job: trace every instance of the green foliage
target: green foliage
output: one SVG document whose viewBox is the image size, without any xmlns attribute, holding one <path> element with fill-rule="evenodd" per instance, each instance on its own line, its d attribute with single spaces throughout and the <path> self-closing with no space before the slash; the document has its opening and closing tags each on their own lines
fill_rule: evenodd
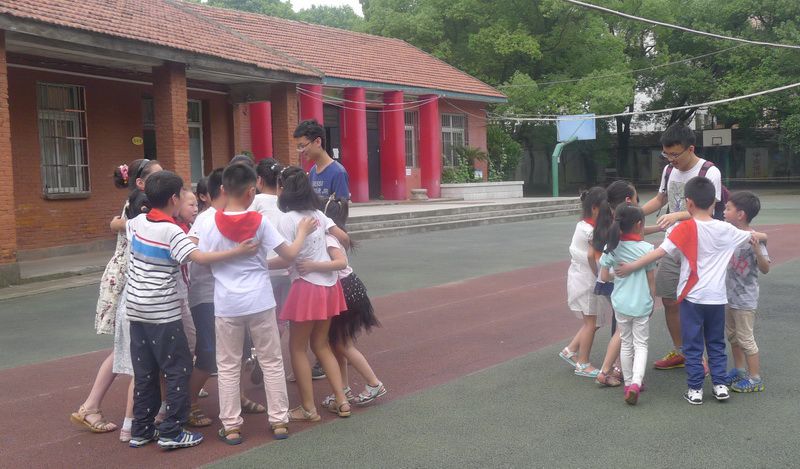
<svg viewBox="0 0 800 469">
<path fill-rule="evenodd" d="M 781 124 L 781 142 L 796 153 L 800 153 L 800 114 L 794 114 L 783 120 Z"/>
<path fill-rule="evenodd" d="M 262 14 L 270 16 L 293 19 L 295 14 L 289 1 L 284 2 L 280 0 L 208 0 L 208 5 Z"/>
<path fill-rule="evenodd" d="M 441 180 L 442 183 L 459 183 L 482 182 L 482 179 L 475 178 L 475 172 L 474 165 L 476 161 L 485 161 L 488 157 L 486 153 L 477 148 L 465 146 L 454 147 L 456 166 L 443 168 Z"/>
<path fill-rule="evenodd" d="M 504 128 L 497 125 L 491 125 L 487 127 L 487 141 L 489 165 L 489 181 L 502 181 L 513 180 L 516 168 L 521 158 L 522 152 L 522 146 L 510 136 L 510 133 Z"/>
<path fill-rule="evenodd" d="M 359 31 L 363 30 L 365 26 L 363 18 L 355 13 L 355 11 L 349 6 L 340 6 L 312 5 L 310 8 L 299 11 L 296 15 L 296 19 L 312 23 L 354 31 Z"/>
</svg>

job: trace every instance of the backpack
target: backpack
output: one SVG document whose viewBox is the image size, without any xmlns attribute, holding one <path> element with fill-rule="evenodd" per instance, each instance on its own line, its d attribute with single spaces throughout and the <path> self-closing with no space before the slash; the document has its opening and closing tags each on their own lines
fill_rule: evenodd
<svg viewBox="0 0 800 469">
<path fill-rule="evenodd" d="M 726 204 L 730 197 L 730 192 L 726 186 L 721 184 L 720 201 L 715 202 L 714 209 L 713 218 L 724 221 L 724 211 Z M 705 177 L 709 169 L 715 166 L 713 162 L 705 160 L 699 172 L 698 176 Z M 671 173 L 674 168 L 672 165 L 668 165 L 664 177 L 664 184 L 665 190 L 668 188 L 668 184 Z M 669 206 L 667 209 L 667 213 L 669 213 Z"/>
</svg>

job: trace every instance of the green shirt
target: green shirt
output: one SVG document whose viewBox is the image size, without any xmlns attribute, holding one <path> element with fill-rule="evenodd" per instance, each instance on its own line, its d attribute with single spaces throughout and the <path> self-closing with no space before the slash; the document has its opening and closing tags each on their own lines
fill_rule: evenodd
<svg viewBox="0 0 800 469">
<path fill-rule="evenodd" d="M 614 288 L 611 298 L 612 306 L 616 312 L 629 316 L 639 317 L 649 315 L 652 311 L 654 302 L 650 292 L 647 276 L 647 271 L 655 269 L 655 262 L 623 278 L 617 277 L 614 281 Z M 617 266 L 621 263 L 630 263 L 638 259 L 654 249 L 652 244 L 644 241 L 621 241 L 616 249 L 610 253 L 604 253 L 601 257 L 599 262 L 601 267 L 612 268 Z"/>
</svg>

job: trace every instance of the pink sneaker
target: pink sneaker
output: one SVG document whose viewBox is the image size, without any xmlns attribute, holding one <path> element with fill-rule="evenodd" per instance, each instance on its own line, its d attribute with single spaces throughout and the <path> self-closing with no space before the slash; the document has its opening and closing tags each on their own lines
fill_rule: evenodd
<svg viewBox="0 0 800 469">
<path fill-rule="evenodd" d="M 640 391 L 640 386 L 634 383 L 628 388 L 625 394 L 625 402 L 630 405 L 636 405 Z"/>
</svg>

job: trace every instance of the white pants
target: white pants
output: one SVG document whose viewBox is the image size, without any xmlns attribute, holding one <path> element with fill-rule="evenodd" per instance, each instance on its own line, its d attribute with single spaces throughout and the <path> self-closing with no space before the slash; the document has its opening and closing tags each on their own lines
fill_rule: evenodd
<svg viewBox="0 0 800 469">
<path fill-rule="evenodd" d="M 268 418 L 271 424 L 288 423 L 288 398 L 278 330 L 274 308 L 264 312 L 238 317 L 215 317 L 216 349 L 220 410 L 219 418 L 225 429 L 238 428 L 242 426 L 240 390 L 242 349 L 246 327 L 249 330 L 260 366 L 263 372 L 264 386 L 267 400 Z"/>
<path fill-rule="evenodd" d="M 650 315 L 638 317 L 628 316 L 617 312 L 615 315 L 617 323 L 617 327 L 620 332 L 621 344 L 620 360 L 623 374 L 624 382 L 627 387 L 633 384 L 641 386 L 647 364 L 648 345 L 649 333 L 649 323 Z"/>
</svg>

